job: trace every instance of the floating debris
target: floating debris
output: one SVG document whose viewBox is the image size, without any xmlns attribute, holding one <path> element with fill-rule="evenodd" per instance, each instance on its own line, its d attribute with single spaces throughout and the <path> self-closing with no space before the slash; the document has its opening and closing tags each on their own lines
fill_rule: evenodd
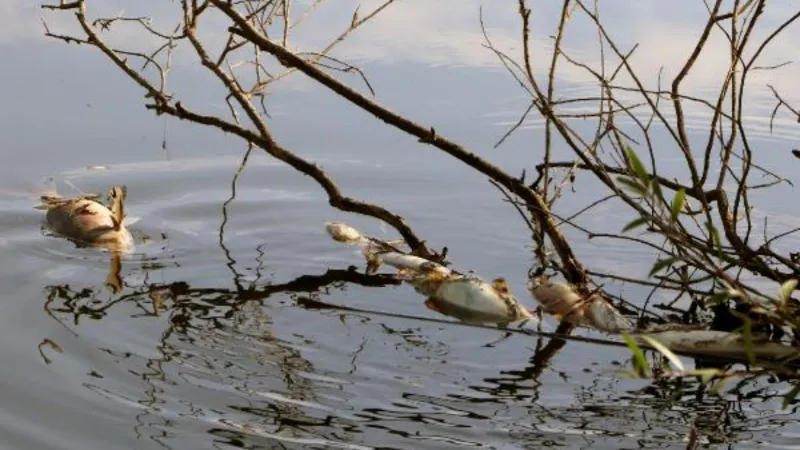
<svg viewBox="0 0 800 450">
<path fill-rule="evenodd" d="M 52 360 L 46 356 L 42 348 L 45 346 L 48 346 L 55 351 L 59 353 L 63 353 L 63 349 L 58 343 L 53 340 L 49 338 L 44 338 L 42 342 L 38 345 L 38 349 L 41 356 L 46 364 L 51 364 Z"/>
</svg>

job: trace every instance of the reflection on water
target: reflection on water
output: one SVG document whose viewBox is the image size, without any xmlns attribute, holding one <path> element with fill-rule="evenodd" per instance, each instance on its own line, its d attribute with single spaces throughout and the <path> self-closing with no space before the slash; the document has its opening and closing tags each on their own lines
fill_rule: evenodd
<svg viewBox="0 0 800 450">
<path fill-rule="evenodd" d="M 540 448 L 547 445 L 574 448 L 684 448 L 690 428 L 695 427 L 706 445 L 777 443 L 791 438 L 792 412 L 776 412 L 783 386 L 755 379 L 715 395 L 695 380 L 637 381 L 621 374 L 629 366 L 627 350 L 548 340 L 503 330 L 459 325 L 425 308 L 423 299 L 388 275 L 364 275 L 357 252 L 329 241 L 321 224 L 330 217 L 323 198 L 300 185 L 291 195 L 262 180 L 281 180 L 280 167 L 255 164 L 242 172 L 235 199 L 227 192 L 173 183 L 172 197 L 146 194 L 160 175 L 150 169 L 141 178 L 128 168 L 73 173 L 73 180 L 92 190 L 125 172 L 131 194 L 129 213 L 139 216 L 137 253 L 122 258 L 117 268 L 107 251 L 75 248 L 70 242 L 41 234 L 39 215 L 29 214 L 27 202 L 3 201 L 0 219 L 12 224 L 17 215 L 25 225 L 11 226 L 5 256 L 17 264 L 4 266 L 2 280 L 22 279 L 3 295 L 10 312 L 2 318 L 7 348 L 21 364 L 3 368 L 4 378 L 28 399 L 47 391 L 47 398 L 86 411 L 98 411 L 89 426 L 30 401 L 9 403 L 8 390 L 0 390 L 0 396 L 22 431 L 19 448 L 60 447 L 47 442 L 56 436 L 70 448 L 106 448 L 93 443 L 111 439 L 125 448 Z M 228 186 L 238 163 L 228 160 L 194 169 L 203 180 L 225 179 Z M 499 201 L 478 199 L 483 207 L 501 216 L 514 217 Z M 119 268 L 122 289 L 116 295 L 105 286 L 108 273 Z M 518 265 L 503 247 L 490 255 L 495 264 Z M 344 163 L 327 163 L 335 172 L 361 171 Z M 523 246 L 512 230 L 494 238 Z M 467 253 L 463 265 L 479 265 L 480 258 Z M 434 177 L 424 189 L 444 189 Z M 46 432 L 36 430 L 35 423 L 53 423 Z M 15 324 L 17 316 L 27 318 L 23 329 Z M 173 173 L 165 173 L 162 183 L 172 183 Z M 4 433 L 11 422 L 2 421 Z"/>
</svg>

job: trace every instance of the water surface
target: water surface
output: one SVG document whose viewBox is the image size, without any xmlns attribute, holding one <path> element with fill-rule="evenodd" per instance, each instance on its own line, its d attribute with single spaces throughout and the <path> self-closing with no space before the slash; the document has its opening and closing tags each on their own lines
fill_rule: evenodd
<svg viewBox="0 0 800 450">
<path fill-rule="evenodd" d="M 242 142 L 211 130 L 152 116 L 142 106 L 141 94 L 95 52 L 39 39 L 33 7 L 0 7 L 22 24 L 0 31 L 0 52 L 27 63 L 0 85 L 3 142 L 0 151 L 0 258 L 2 365 L 0 373 L 0 434 L 4 447 L 17 449 L 214 448 L 685 448 L 690 427 L 697 427 L 704 448 L 794 448 L 799 432 L 795 407 L 779 409 L 788 386 L 771 379 L 750 380 L 712 394 L 694 380 L 652 382 L 628 378 L 629 354 L 625 349 L 570 342 L 545 359 L 545 340 L 522 334 L 464 326 L 425 308 L 423 299 L 406 286 L 379 286 L 347 268 L 364 269 L 359 252 L 329 240 L 321 224 L 342 219 L 375 236 L 394 239 L 394 232 L 374 221 L 332 210 L 321 190 L 310 180 L 256 150 L 240 176 L 234 197 L 230 186 L 247 147 Z M 523 283 L 532 261 L 527 228 L 498 191 L 470 169 L 369 117 L 322 89 L 302 80 L 288 82 L 270 98 L 271 125 L 282 144 L 319 164 L 333 176 L 346 194 L 385 205 L 403 216 L 434 247 L 448 246 L 453 264 L 488 277 L 503 275 L 528 306 Z M 501 148 L 491 148 L 525 108 L 526 98 L 481 43 L 477 2 L 408 2 L 339 50 L 364 66 L 381 102 L 453 137 L 508 170 L 530 168 L 540 157 L 542 122 L 531 120 Z M 123 183 L 129 188 L 128 214 L 136 217 L 137 252 L 122 259 L 123 289 L 114 294 L 106 285 L 111 257 L 106 251 L 80 248 L 43 232 L 35 199 L 51 182 L 64 194 L 105 191 L 110 184 Z M 611 20 L 638 24 L 626 36 L 664 49 L 666 40 L 649 38 L 648 30 L 659 29 L 674 40 L 691 40 L 698 17 L 637 3 L 617 9 Z M 576 241 L 576 250 L 587 265 L 638 275 L 647 270 L 653 255 L 598 241 Z M 772 135 L 761 119 L 753 130 L 771 168 L 785 167 L 799 130 L 784 118 Z M 497 41 L 512 45 L 518 34 L 513 5 L 484 4 L 485 17 Z M 602 195 L 588 180 L 566 196 L 560 211 L 569 214 Z M 797 227 L 796 213 L 776 197 L 762 205 L 777 227 Z M 610 205 L 598 208 L 585 224 L 616 228 L 629 220 Z M 200 103 L 216 101 L 188 67 L 179 84 Z M 771 108 L 768 93 L 756 82 L 752 114 L 760 117 Z M 639 60 L 654 77 L 659 64 L 684 57 L 677 51 Z M 350 8 L 323 9 L 319 20 L 349 19 Z M 609 287 L 636 302 L 648 292 L 614 284 Z M 586 90 L 581 76 L 566 72 L 564 89 Z M 594 51 L 577 37 L 567 48 L 586 56 Z M 783 71 L 770 81 L 797 97 Z M 690 123 L 700 137 L 703 111 L 692 111 Z M 361 312 L 322 308 L 315 301 L 373 311 Z M 705 70 L 691 88 L 708 89 Z M 419 33 L 408 33 L 408 21 L 416 21 Z M 779 195 L 793 194 L 787 185 Z"/>
</svg>

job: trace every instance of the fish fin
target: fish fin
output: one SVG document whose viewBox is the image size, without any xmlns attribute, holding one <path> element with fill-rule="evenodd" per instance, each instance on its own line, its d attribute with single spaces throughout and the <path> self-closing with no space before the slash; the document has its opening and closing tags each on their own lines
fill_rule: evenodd
<svg viewBox="0 0 800 450">
<path fill-rule="evenodd" d="M 428 298 L 424 303 L 427 308 L 438 313 L 443 314 L 445 314 L 437 304 L 436 300 L 432 298 Z"/>
</svg>

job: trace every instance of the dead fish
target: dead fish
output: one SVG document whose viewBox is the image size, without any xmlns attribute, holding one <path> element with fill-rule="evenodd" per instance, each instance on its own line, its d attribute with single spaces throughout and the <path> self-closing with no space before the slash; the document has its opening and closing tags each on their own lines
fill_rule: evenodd
<svg viewBox="0 0 800 450">
<path fill-rule="evenodd" d="M 491 284 L 476 276 L 458 273 L 436 262 L 400 251 L 396 246 L 377 239 L 365 236 L 350 226 L 340 222 L 330 222 L 325 225 L 328 232 L 334 240 L 349 244 L 360 244 L 368 266 L 368 272 L 374 272 L 382 264 L 391 266 L 398 270 L 398 278 L 412 285 L 417 292 L 429 298 L 426 305 L 430 308 L 466 321 L 476 321 L 486 323 L 508 323 L 523 320 L 538 320 L 512 295 L 504 279 L 496 279 Z"/>
<path fill-rule="evenodd" d="M 545 275 L 529 280 L 528 287 L 534 298 L 542 305 L 543 311 L 553 315 L 558 319 L 576 325 L 591 327 L 609 333 L 631 332 L 635 328 L 633 323 L 623 315 L 599 293 L 590 294 L 588 298 L 580 294 L 575 287 L 570 284 L 550 281 Z"/>
<path fill-rule="evenodd" d="M 83 245 L 94 247 L 103 247 L 121 251 L 129 251 L 133 249 L 134 243 L 133 237 L 125 225 L 124 203 L 127 193 L 125 186 L 114 186 L 109 191 L 108 197 L 109 207 L 97 201 L 97 196 L 81 196 L 69 199 L 56 196 L 41 196 L 42 205 L 38 208 L 47 210 L 46 221 L 49 228 L 55 233 L 73 240 Z"/>
<path fill-rule="evenodd" d="M 455 274 L 448 277 L 440 277 L 436 272 L 428 274 L 419 274 L 415 275 L 403 274 L 403 279 L 413 286 L 417 292 L 428 297 L 435 309 L 447 315 L 453 316 L 468 322 L 495 323 L 508 323 L 524 320 L 538 319 L 525 308 L 518 301 L 511 293 L 504 279 L 497 279 L 491 284 L 476 276 Z"/>
<path fill-rule="evenodd" d="M 752 343 L 748 344 L 742 334 L 724 331 L 702 330 L 684 330 L 678 331 L 671 330 L 665 331 L 639 334 L 634 336 L 643 343 L 648 343 L 641 337 L 648 337 L 657 341 L 665 346 L 670 350 L 675 352 L 708 356 L 747 358 L 749 347 L 756 358 L 763 359 L 783 359 L 797 356 L 800 352 L 798 348 L 762 339 L 754 338 Z"/>
</svg>

